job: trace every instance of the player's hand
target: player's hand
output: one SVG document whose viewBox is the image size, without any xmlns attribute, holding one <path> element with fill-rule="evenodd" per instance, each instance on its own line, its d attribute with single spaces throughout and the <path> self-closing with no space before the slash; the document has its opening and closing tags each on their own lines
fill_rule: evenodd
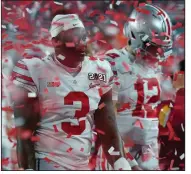
<svg viewBox="0 0 191 174">
<path fill-rule="evenodd" d="M 138 165 L 133 167 L 132 168 L 133 171 L 137 171 L 142 170 Z"/>
</svg>

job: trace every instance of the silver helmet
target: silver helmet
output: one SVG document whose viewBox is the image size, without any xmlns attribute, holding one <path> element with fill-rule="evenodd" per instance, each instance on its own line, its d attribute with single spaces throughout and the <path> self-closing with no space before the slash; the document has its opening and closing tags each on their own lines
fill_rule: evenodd
<svg viewBox="0 0 191 174">
<path fill-rule="evenodd" d="M 171 21 L 168 15 L 165 11 L 158 7 L 151 5 L 147 4 L 134 10 L 130 16 L 130 18 L 134 19 L 134 21 L 128 22 L 125 23 L 123 33 L 124 31 L 124 35 L 128 37 L 130 42 L 131 47 L 135 53 L 139 50 L 140 53 L 143 54 L 149 55 L 153 57 L 153 56 L 161 61 L 167 58 L 172 52 L 172 26 Z"/>
</svg>

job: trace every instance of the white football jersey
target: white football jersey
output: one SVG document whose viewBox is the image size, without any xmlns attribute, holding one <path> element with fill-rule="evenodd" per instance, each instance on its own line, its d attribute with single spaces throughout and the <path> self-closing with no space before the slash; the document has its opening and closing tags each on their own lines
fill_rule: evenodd
<svg viewBox="0 0 191 174">
<path fill-rule="evenodd" d="M 41 111 L 41 116 L 40 127 L 37 131 L 37 135 L 41 139 L 35 143 L 36 155 L 37 158 L 47 158 L 71 170 L 80 170 L 79 165 L 83 168 L 88 165 L 92 142 L 92 118 L 95 111 L 98 107 L 102 95 L 111 89 L 112 78 L 113 74 L 110 66 L 107 61 L 99 60 L 93 57 L 86 57 L 82 63 L 81 71 L 75 76 L 73 76 L 65 70 L 62 65 L 54 55 L 46 56 L 43 60 L 37 58 L 20 60 L 15 67 L 13 71 L 14 84 L 27 89 L 32 93 L 36 93 L 39 98 Z"/>
<path fill-rule="evenodd" d="M 106 58 L 110 63 L 113 70 L 114 74 L 118 76 L 120 81 L 120 87 L 118 93 L 118 103 L 120 103 L 120 107 L 118 110 L 119 115 L 133 116 L 138 117 L 144 118 L 155 117 L 154 111 L 160 99 L 161 89 L 159 83 L 159 74 L 156 69 L 145 67 L 140 64 L 135 63 L 135 58 L 129 53 L 124 49 L 118 50 L 114 49 L 109 51 L 105 54 Z"/>
</svg>

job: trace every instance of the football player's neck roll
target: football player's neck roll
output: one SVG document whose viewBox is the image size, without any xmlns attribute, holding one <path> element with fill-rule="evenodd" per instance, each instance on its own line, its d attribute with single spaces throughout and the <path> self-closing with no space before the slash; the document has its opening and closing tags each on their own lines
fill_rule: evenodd
<svg viewBox="0 0 191 174">
<path fill-rule="evenodd" d="M 55 53 L 58 60 L 64 65 L 71 68 L 75 68 L 79 66 L 84 59 L 87 47 L 86 40 L 86 31 L 84 26 L 82 22 L 76 14 L 73 14 L 69 15 L 56 15 L 52 20 L 50 32 L 52 37 L 52 43 L 55 49 Z"/>
</svg>

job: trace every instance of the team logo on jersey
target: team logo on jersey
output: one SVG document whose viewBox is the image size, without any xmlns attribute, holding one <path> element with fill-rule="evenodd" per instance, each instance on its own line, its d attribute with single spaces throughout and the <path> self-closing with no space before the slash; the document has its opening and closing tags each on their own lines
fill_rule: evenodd
<svg viewBox="0 0 191 174">
<path fill-rule="evenodd" d="M 89 86 L 89 88 L 93 88 L 97 86 L 100 86 L 100 84 L 95 84 L 91 83 Z"/>
<path fill-rule="evenodd" d="M 105 74 L 97 73 L 99 74 L 95 73 L 89 73 L 88 75 L 88 79 L 91 80 L 99 80 L 105 82 L 106 82 L 106 75 Z"/>
<path fill-rule="evenodd" d="M 60 86 L 60 82 L 47 82 L 47 87 L 59 87 Z"/>
</svg>

